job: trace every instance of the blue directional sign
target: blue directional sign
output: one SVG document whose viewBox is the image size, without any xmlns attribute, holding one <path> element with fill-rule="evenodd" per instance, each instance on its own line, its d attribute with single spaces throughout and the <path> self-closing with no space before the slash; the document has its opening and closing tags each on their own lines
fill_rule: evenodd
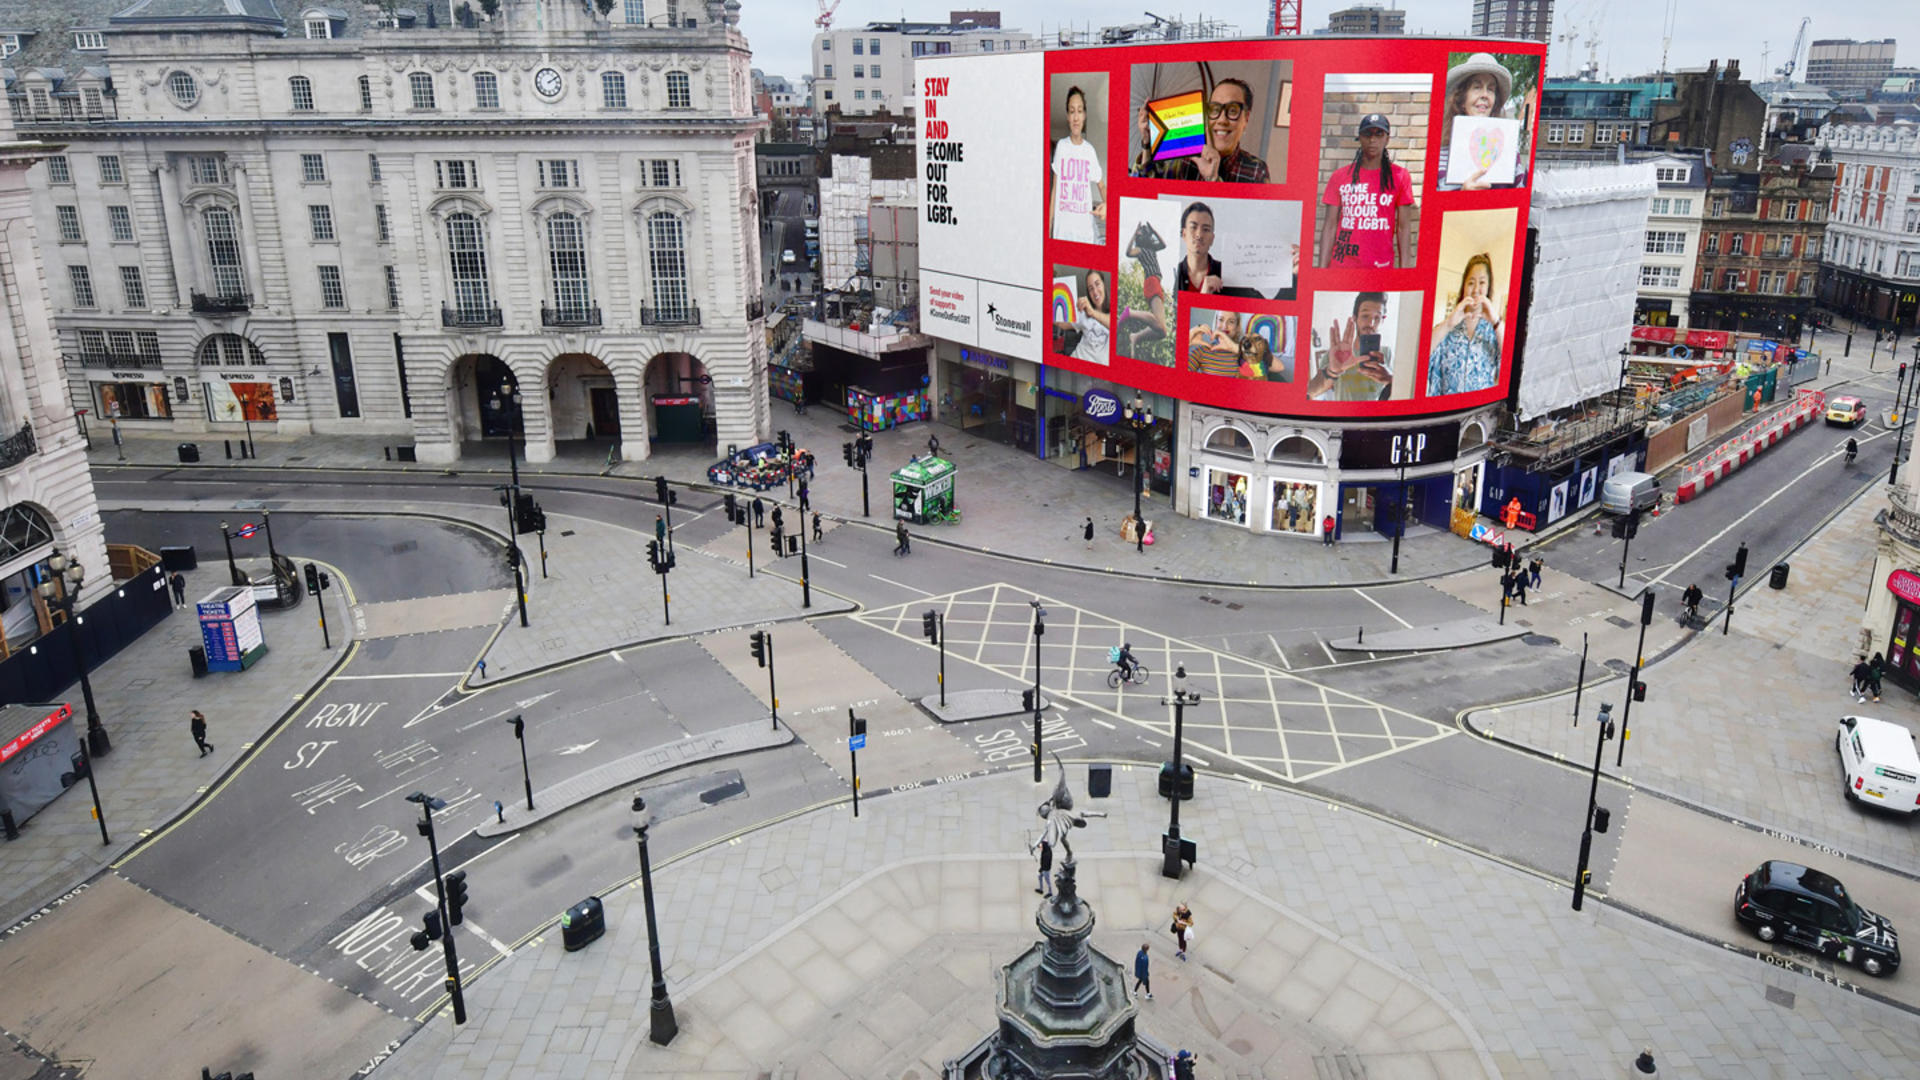
<svg viewBox="0 0 1920 1080">
<path fill-rule="evenodd" d="M 863 733 L 858 735 L 851 736 L 849 743 L 850 750 L 855 751 L 865 748 L 867 740 L 867 735 Z"/>
</svg>

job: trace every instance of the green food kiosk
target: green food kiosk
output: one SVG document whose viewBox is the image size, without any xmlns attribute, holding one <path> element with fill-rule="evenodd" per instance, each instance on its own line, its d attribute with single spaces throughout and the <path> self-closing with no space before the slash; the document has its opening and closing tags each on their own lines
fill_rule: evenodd
<svg viewBox="0 0 1920 1080">
<path fill-rule="evenodd" d="M 935 457 L 915 459 L 891 474 L 894 516 L 906 519 L 916 524 L 925 524 L 934 519 L 945 518 L 955 513 L 955 475 L 957 468 L 952 462 Z"/>
</svg>

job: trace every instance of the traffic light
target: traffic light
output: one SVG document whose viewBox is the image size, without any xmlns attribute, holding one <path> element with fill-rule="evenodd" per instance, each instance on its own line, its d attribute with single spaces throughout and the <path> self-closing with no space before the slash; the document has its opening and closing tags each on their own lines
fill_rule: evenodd
<svg viewBox="0 0 1920 1080">
<path fill-rule="evenodd" d="M 664 476 L 656 477 L 656 500 L 665 506 L 677 502 L 677 497 L 670 491 L 667 480 Z"/>
<path fill-rule="evenodd" d="M 737 523 L 736 518 L 737 498 L 734 492 L 726 492 L 723 496 L 723 505 L 726 518 L 731 523 Z"/>
<path fill-rule="evenodd" d="M 1636 537 L 1639 521 L 1639 511 L 1635 510 L 1617 517 L 1613 520 L 1612 535 L 1616 538 L 1629 540 Z"/>
<path fill-rule="evenodd" d="M 1595 832 L 1603 834 L 1607 832 L 1610 821 L 1610 811 L 1605 807 L 1595 805 L 1592 823 Z"/>
<path fill-rule="evenodd" d="M 1027 688 L 1022 691 L 1022 703 L 1023 711 L 1028 712 L 1034 711 L 1034 697 L 1035 691 L 1031 688 Z"/>
<path fill-rule="evenodd" d="M 461 925 L 463 918 L 463 907 L 468 901 L 467 873 L 462 869 L 445 875 L 444 880 L 449 925 Z"/>
<path fill-rule="evenodd" d="M 801 540 L 800 535 L 797 534 L 784 537 L 786 546 L 785 555 L 789 556 L 798 555 L 800 548 Z"/>
<path fill-rule="evenodd" d="M 843 458 L 846 465 L 850 468 L 855 466 L 855 459 L 854 444 L 850 441 L 843 443 Z"/>
<path fill-rule="evenodd" d="M 543 509 L 529 497 L 526 508 L 519 517 L 519 533 L 526 533 L 531 532 L 540 533 L 546 532 L 547 524 Z"/>
<path fill-rule="evenodd" d="M 517 714 L 509 720 L 513 728 L 514 737 L 524 742 L 524 721 L 522 715 Z"/>
<path fill-rule="evenodd" d="M 657 574 L 660 570 L 659 542 L 650 539 L 647 543 L 647 556 L 650 567 Z"/>
<path fill-rule="evenodd" d="M 1737 550 L 1734 561 L 1728 565 L 1725 571 L 1725 575 L 1730 581 L 1744 577 L 1745 573 L 1748 554 L 1748 548 L 1743 543 Z"/>
<path fill-rule="evenodd" d="M 1633 700 L 1640 702 L 1644 702 L 1646 698 L 1647 688 L 1647 684 L 1643 681 L 1635 681 L 1632 688 Z"/>
<path fill-rule="evenodd" d="M 768 662 L 767 655 L 768 634 L 763 631 L 753 631 L 750 635 L 750 652 L 759 667 L 765 668 Z"/>
<path fill-rule="evenodd" d="M 777 523 L 769 535 L 769 540 L 774 557 L 784 557 L 783 537 Z"/>
<path fill-rule="evenodd" d="M 930 610 L 922 614 L 923 635 L 931 644 L 939 645 L 939 637 L 937 615 L 935 611 Z"/>
<path fill-rule="evenodd" d="M 440 940 L 444 936 L 439 912 L 436 908 L 423 914 L 423 930 L 413 933 L 410 938 L 410 943 L 415 951 L 424 951 L 433 942 Z"/>
<path fill-rule="evenodd" d="M 1653 591 L 1649 590 L 1643 593 L 1641 620 L 1641 626 L 1651 626 L 1653 621 L 1654 603 L 1655 599 Z"/>
<path fill-rule="evenodd" d="M 304 566 L 304 573 L 308 596 L 315 596 L 319 595 L 321 588 L 317 566 L 312 562 L 306 562 Z"/>
</svg>

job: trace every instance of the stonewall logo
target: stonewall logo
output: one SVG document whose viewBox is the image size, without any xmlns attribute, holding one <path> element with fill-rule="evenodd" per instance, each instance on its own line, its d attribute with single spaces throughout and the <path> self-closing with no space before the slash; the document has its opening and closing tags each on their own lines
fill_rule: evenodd
<svg viewBox="0 0 1920 1080">
<path fill-rule="evenodd" d="M 1024 337 L 1031 337 L 1033 330 L 1033 323 L 1031 319 L 1023 320 L 1016 320 L 1007 318 L 999 313 L 996 306 L 990 303 L 987 313 L 994 326 L 1000 331 L 1014 334 Z"/>
</svg>

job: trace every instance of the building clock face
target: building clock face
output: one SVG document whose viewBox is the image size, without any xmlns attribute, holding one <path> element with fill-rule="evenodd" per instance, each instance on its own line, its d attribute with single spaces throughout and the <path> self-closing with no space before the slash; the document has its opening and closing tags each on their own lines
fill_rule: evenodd
<svg viewBox="0 0 1920 1080">
<path fill-rule="evenodd" d="M 540 96 L 548 100 L 558 99 L 564 88 L 564 82 L 560 72 L 549 67 L 538 70 L 533 77 L 533 87 Z"/>
</svg>

